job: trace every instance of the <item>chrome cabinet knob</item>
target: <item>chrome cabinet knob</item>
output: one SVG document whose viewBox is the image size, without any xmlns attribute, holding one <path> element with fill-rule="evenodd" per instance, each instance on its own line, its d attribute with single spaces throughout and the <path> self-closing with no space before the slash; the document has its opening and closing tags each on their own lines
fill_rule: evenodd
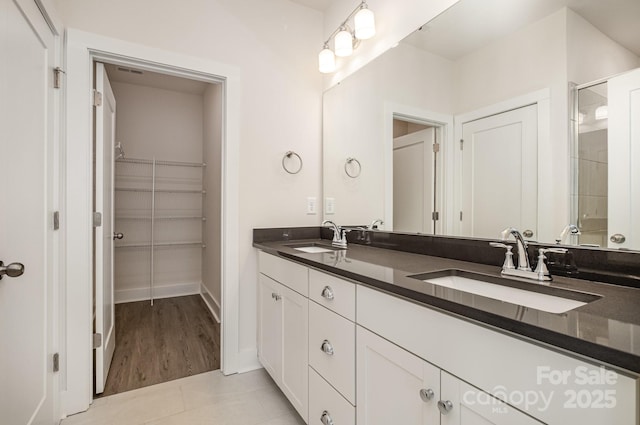
<svg viewBox="0 0 640 425">
<path fill-rule="evenodd" d="M 274 292 L 273 294 L 272 292 L 272 297 L 275 301 L 279 301 L 281 298 L 282 297 L 278 294 Z"/>
<path fill-rule="evenodd" d="M 334 423 L 328 411 L 324 410 L 322 414 L 320 419 L 323 425 L 334 425 Z"/>
<path fill-rule="evenodd" d="M 523 231 L 522 235 L 527 238 L 530 238 L 534 236 L 534 232 L 532 230 L 528 229 L 524 231 Z"/>
<path fill-rule="evenodd" d="M 441 414 L 445 415 L 449 413 L 453 408 L 453 403 L 449 400 L 445 400 L 447 401 L 440 400 L 437 404 L 439 410 Z"/>
<path fill-rule="evenodd" d="M 0 281 L 5 274 L 9 277 L 17 277 L 21 276 L 24 272 L 24 264 L 15 262 L 4 267 L 4 263 L 0 260 Z"/>
<path fill-rule="evenodd" d="M 613 243 L 620 244 L 625 242 L 626 241 L 626 237 L 624 235 L 617 233 L 610 237 L 610 241 Z"/>
<path fill-rule="evenodd" d="M 431 389 L 421 389 L 420 391 L 420 395 L 421 399 L 425 402 L 427 402 L 433 399 L 434 395 L 435 395 L 433 390 Z"/>
<path fill-rule="evenodd" d="M 321 346 L 321 350 L 328 355 L 334 355 L 334 349 L 329 340 L 324 340 Z"/>
<path fill-rule="evenodd" d="M 113 234 L 113 238 L 114 240 L 117 239 L 123 239 L 124 236 L 123 233 L 118 233 L 114 232 Z"/>
<path fill-rule="evenodd" d="M 325 286 L 321 293 L 322 297 L 323 297 L 328 300 L 333 300 L 334 298 L 334 293 L 331 287 L 329 286 Z"/>
</svg>

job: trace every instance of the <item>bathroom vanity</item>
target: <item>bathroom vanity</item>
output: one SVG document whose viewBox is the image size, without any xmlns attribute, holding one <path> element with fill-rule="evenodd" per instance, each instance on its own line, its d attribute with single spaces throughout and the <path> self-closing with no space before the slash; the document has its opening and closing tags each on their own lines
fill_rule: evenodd
<svg viewBox="0 0 640 425">
<path fill-rule="evenodd" d="M 336 249 L 328 239 L 272 240 L 254 237 L 254 246 L 259 249 L 258 330 L 259 360 L 308 424 L 459 424 L 474 423 L 511 424 L 638 424 L 640 353 L 637 339 L 640 335 L 640 289 L 556 276 L 548 286 L 516 279 L 503 279 L 497 266 L 369 246 L 364 243 L 350 243 L 347 249 Z M 543 297 L 535 308 L 501 300 L 502 290 L 522 290 L 532 298 Z M 459 277 L 498 288 L 498 292 L 478 294 L 475 288 L 455 289 Z"/>
</svg>

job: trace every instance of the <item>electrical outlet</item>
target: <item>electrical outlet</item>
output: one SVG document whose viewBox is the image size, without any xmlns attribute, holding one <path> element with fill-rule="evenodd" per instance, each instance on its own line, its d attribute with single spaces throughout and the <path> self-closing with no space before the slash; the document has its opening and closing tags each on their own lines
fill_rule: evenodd
<svg viewBox="0 0 640 425">
<path fill-rule="evenodd" d="M 309 215 L 313 215 L 317 214 L 317 198 L 315 197 L 307 197 L 307 214 Z"/>
<path fill-rule="evenodd" d="M 327 197 L 325 200 L 325 214 L 330 215 L 335 214 L 335 198 Z"/>
</svg>

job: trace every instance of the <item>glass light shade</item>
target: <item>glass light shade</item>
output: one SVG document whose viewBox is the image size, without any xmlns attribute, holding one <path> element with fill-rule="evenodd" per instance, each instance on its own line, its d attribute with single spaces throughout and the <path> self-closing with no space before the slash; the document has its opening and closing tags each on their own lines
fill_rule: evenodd
<svg viewBox="0 0 640 425">
<path fill-rule="evenodd" d="M 353 39 L 351 33 L 345 29 L 344 29 L 336 34 L 334 42 L 335 44 L 335 55 L 342 57 L 350 56 L 353 51 Z"/>
<path fill-rule="evenodd" d="M 335 56 L 332 50 L 326 47 L 318 54 L 319 68 L 320 73 L 330 73 L 335 71 L 336 65 L 335 60 Z"/>
<path fill-rule="evenodd" d="M 375 20 L 374 15 L 372 11 L 366 8 L 363 8 L 357 12 L 354 18 L 355 32 L 356 38 L 363 40 L 368 39 L 374 36 L 376 31 L 375 28 Z"/>
</svg>

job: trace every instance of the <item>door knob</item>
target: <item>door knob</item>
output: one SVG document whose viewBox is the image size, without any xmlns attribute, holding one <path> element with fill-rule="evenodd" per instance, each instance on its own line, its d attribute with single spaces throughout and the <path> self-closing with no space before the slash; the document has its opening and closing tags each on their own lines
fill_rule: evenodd
<svg viewBox="0 0 640 425">
<path fill-rule="evenodd" d="M 532 230 L 528 229 L 524 231 L 523 231 L 522 235 L 527 238 L 530 238 L 534 236 L 534 232 Z"/>
<path fill-rule="evenodd" d="M 320 419 L 322 424 L 325 425 L 334 425 L 334 423 L 328 411 L 324 410 L 322 414 Z"/>
<path fill-rule="evenodd" d="M 334 298 L 334 293 L 331 287 L 329 286 L 325 286 L 321 293 L 322 297 L 326 298 L 328 300 L 333 300 Z"/>
<path fill-rule="evenodd" d="M 626 241 L 626 237 L 624 235 L 617 233 L 610 237 L 610 241 L 613 243 L 620 244 L 625 242 Z"/>
<path fill-rule="evenodd" d="M 21 276 L 24 272 L 24 265 L 21 263 L 12 263 L 4 267 L 4 263 L 0 260 L 0 281 L 5 274 L 9 277 L 16 277 Z"/>
<path fill-rule="evenodd" d="M 114 232 L 113 237 L 114 241 L 116 239 L 123 239 L 124 236 L 123 233 L 118 233 Z"/>
<path fill-rule="evenodd" d="M 321 350 L 325 353 L 329 355 L 334 355 L 334 349 L 329 340 L 324 340 L 321 346 Z"/>
<path fill-rule="evenodd" d="M 430 389 L 424 389 L 424 388 L 420 390 L 420 395 L 421 399 L 425 402 L 432 400 L 435 394 L 433 390 L 429 388 Z"/>
</svg>

